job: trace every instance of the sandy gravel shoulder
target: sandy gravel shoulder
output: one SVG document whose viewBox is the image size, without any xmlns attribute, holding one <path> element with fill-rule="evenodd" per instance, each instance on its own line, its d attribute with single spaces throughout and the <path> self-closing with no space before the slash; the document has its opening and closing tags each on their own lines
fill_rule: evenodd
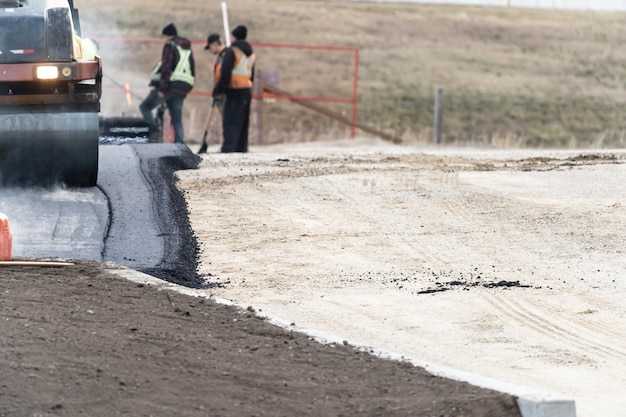
<svg viewBox="0 0 626 417">
<path fill-rule="evenodd" d="M 320 144 L 281 145 L 254 148 L 246 155 L 205 154 L 199 170 L 179 172 L 180 184 L 189 205 L 191 224 L 202 247 L 200 271 L 223 285 L 210 292 L 307 327 L 422 360 L 576 398 L 579 417 L 615 417 L 626 408 L 626 320 L 626 255 L 626 152 L 443 150 L 427 150 L 391 145 L 371 139 Z"/>
</svg>

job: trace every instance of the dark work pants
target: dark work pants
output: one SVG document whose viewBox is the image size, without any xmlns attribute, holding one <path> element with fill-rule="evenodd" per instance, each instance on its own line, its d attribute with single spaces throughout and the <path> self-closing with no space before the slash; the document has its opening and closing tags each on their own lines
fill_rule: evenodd
<svg viewBox="0 0 626 417">
<path fill-rule="evenodd" d="M 221 151 L 222 153 L 241 152 L 248 152 L 248 139 L 249 119 L 251 100 L 251 89 L 230 89 L 226 90 L 224 107 L 222 119 L 223 123 L 223 141 Z"/>
<path fill-rule="evenodd" d="M 183 104 L 185 97 L 175 95 L 171 95 L 166 97 L 166 104 L 170 114 L 171 119 L 171 123 L 174 129 L 175 144 L 176 143 L 184 144 L 184 130 L 182 118 L 183 118 Z"/>
<path fill-rule="evenodd" d="M 139 107 L 141 113 L 144 120 L 148 125 L 151 132 L 158 130 L 157 124 L 154 118 L 153 110 L 159 106 L 162 101 L 158 96 L 158 91 L 156 88 L 152 88 L 149 94 L 142 102 Z"/>
</svg>

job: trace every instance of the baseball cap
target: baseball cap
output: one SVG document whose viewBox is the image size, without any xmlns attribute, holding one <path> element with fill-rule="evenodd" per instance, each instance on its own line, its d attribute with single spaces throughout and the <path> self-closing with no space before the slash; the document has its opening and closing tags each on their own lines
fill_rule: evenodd
<svg viewBox="0 0 626 417">
<path fill-rule="evenodd" d="M 207 39 L 207 43 L 204 49 L 206 50 L 209 49 L 210 44 L 214 43 L 215 42 L 219 42 L 220 40 L 220 35 L 216 33 L 213 33 L 209 35 Z"/>
</svg>

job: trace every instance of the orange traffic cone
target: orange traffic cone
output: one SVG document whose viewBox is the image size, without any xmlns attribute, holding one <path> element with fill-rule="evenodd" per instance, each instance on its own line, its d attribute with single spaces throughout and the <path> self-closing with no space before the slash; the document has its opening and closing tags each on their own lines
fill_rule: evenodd
<svg viewBox="0 0 626 417">
<path fill-rule="evenodd" d="M 0 261 L 12 261 L 12 234 L 8 218 L 4 213 L 0 213 Z"/>
</svg>

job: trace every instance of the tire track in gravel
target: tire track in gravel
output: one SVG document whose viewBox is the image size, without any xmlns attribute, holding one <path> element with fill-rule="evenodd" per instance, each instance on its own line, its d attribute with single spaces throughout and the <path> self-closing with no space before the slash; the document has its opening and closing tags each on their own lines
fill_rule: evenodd
<svg viewBox="0 0 626 417">
<path fill-rule="evenodd" d="M 617 357 L 626 359 L 626 338 L 623 332 L 616 331 L 598 320 L 594 323 L 583 319 L 581 315 L 565 317 L 562 313 L 525 301 L 523 296 L 513 299 L 510 293 L 480 291 L 480 296 L 501 317 L 507 317 L 503 322 L 511 321 L 529 331 L 536 332 L 557 343 L 564 344 L 582 356 L 593 354 L 594 360 L 603 360 Z M 540 221 L 548 214 L 562 214 L 544 211 L 547 209 L 529 207 L 525 212 L 530 219 L 517 219 L 507 214 L 515 211 L 507 209 L 512 204 L 520 204 L 517 200 L 506 199 L 501 196 L 492 196 L 480 190 L 483 200 L 494 199 L 494 204 L 488 204 L 499 209 L 493 214 L 499 218 L 491 221 L 483 216 L 477 216 L 459 200 L 449 199 L 444 204 L 445 209 L 454 215 L 455 219 L 461 219 L 468 225 L 473 225 L 474 229 L 486 227 L 490 224 L 506 224 L 509 220 L 516 223 L 510 230 L 526 230 L 522 236 L 517 233 L 511 235 L 511 246 L 521 252 L 531 251 L 542 246 L 546 239 L 550 237 L 540 226 Z M 573 222 L 562 216 L 557 218 L 559 224 L 556 231 L 566 252 L 578 252 L 575 248 L 575 242 L 569 242 L 568 233 Z M 541 257 L 542 253 L 530 254 L 519 258 L 521 260 L 533 255 Z M 607 300 L 597 300 L 591 305 L 601 305 Z M 502 229 L 500 233 L 513 233 Z M 444 176 L 442 183 L 448 183 Z"/>
<path fill-rule="evenodd" d="M 527 329 L 534 331 L 556 342 L 564 344 L 569 348 L 583 355 L 593 355 L 595 360 L 611 359 L 617 357 L 626 359 L 626 349 L 619 346 L 620 340 L 626 345 L 626 339 L 623 335 L 617 340 L 610 342 L 610 338 L 615 336 L 608 337 L 600 332 L 596 328 L 592 329 L 580 323 L 566 319 L 552 312 L 519 300 L 514 300 L 507 295 L 499 294 L 486 294 L 480 294 L 484 299 L 497 313 L 500 317 L 504 316 Z"/>
<path fill-rule="evenodd" d="M 403 235 L 412 226 L 404 225 L 402 221 L 394 225 L 390 223 L 388 213 L 384 211 L 371 209 L 372 200 L 366 197 L 365 193 L 354 193 L 349 182 L 343 183 L 333 178 L 322 178 L 327 185 L 326 190 L 333 190 L 334 194 L 346 202 L 346 204 L 352 211 L 350 220 L 354 221 L 355 217 L 368 224 L 374 228 L 387 238 L 389 246 L 398 248 L 413 257 L 417 254 L 426 265 L 423 266 L 429 267 L 434 270 L 448 263 L 449 259 L 441 254 L 422 244 L 419 238 L 409 242 Z M 382 196 L 376 198 L 385 198 L 385 193 L 390 194 L 394 193 L 388 189 L 381 191 Z M 426 199 L 420 198 L 419 202 L 423 204 L 422 209 L 428 203 Z M 367 210 L 360 208 L 368 206 Z"/>
</svg>

